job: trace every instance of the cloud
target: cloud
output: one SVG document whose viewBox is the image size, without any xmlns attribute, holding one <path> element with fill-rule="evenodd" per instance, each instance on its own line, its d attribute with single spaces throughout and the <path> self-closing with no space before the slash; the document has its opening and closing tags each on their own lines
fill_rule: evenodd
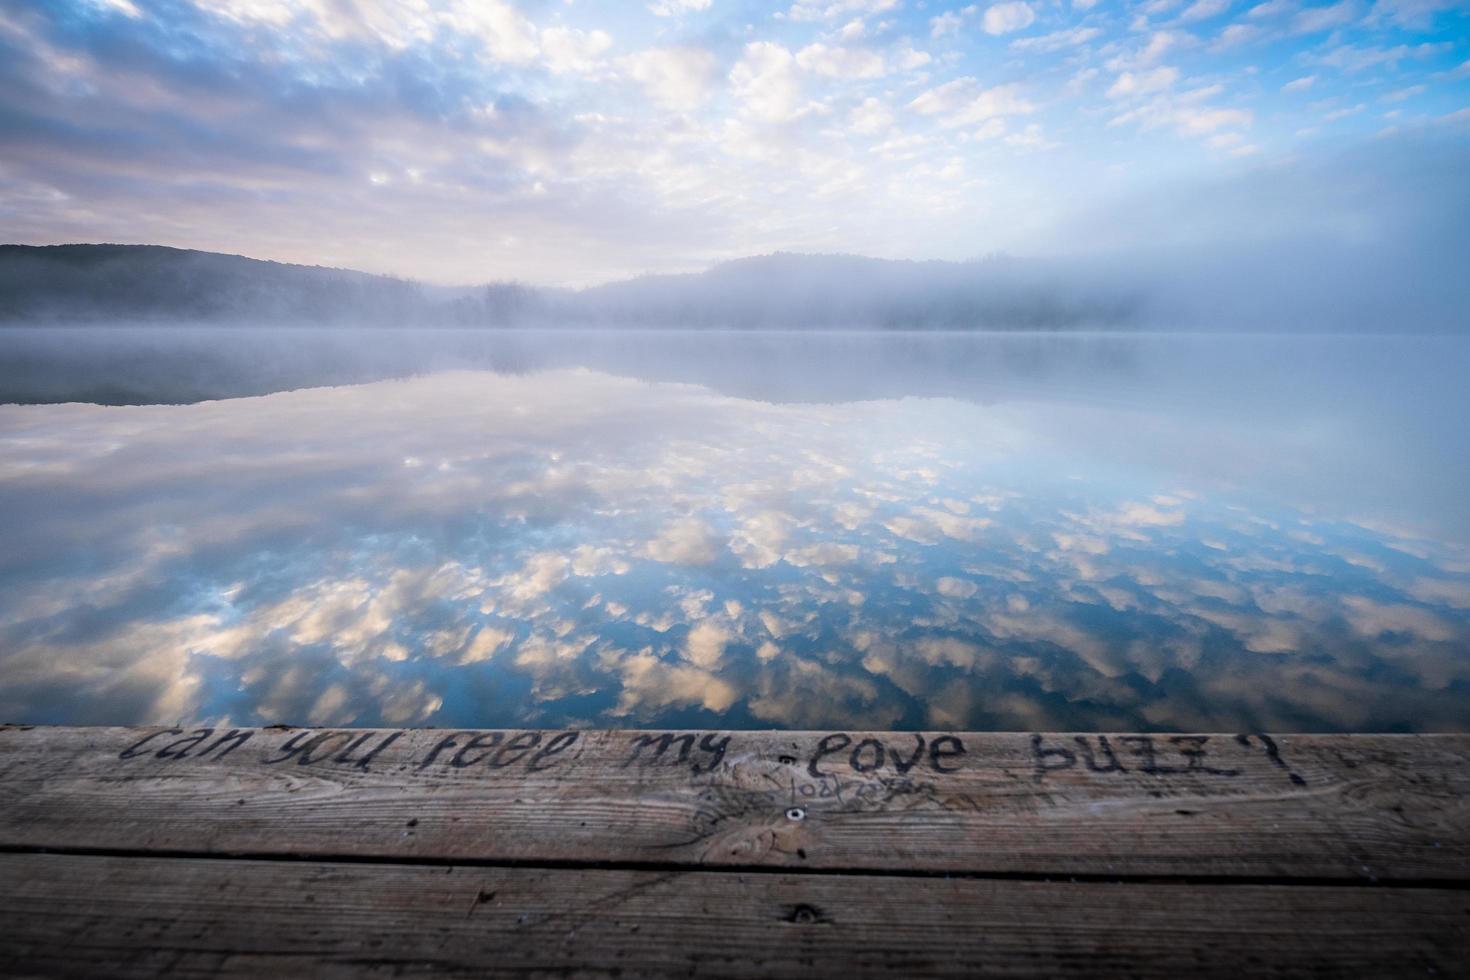
<svg viewBox="0 0 1470 980">
<path fill-rule="evenodd" d="M 1351 23 L 1361 17 L 1362 9 L 1358 0 L 1340 0 L 1340 2 L 1324 6 L 1306 8 L 1301 10 L 1292 18 L 1291 27 L 1295 33 L 1317 33 L 1331 30 Z"/>
<path fill-rule="evenodd" d="M 547 28 L 540 36 L 542 50 L 548 68 L 554 73 L 587 72 L 599 64 L 599 56 L 613 46 L 612 36 L 602 30 L 582 31 L 574 28 Z"/>
<path fill-rule="evenodd" d="M 478 0 L 456 4 L 442 17 L 445 25 L 461 33 L 480 38 L 491 58 L 513 65 L 528 64 L 536 60 L 540 52 L 536 28 L 532 22 L 521 14 L 511 5 L 500 0 Z"/>
<path fill-rule="evenodd" d="M 1232 0 L 1194 0 L 1179 16 L 1180 21 L 1186 23 L 1192 23 L 1214 18 L 1226 12 L 1232 4 Z"/>
<path fill-rule="evenodd" d="M 799 50 L 796 55 L 797 64 L 803 69 L 827 77 L 841 79 L 869 79 L 881 77 L 888 72 L 883 57 L 875 52 L 862 49 L 828 45 L 816 43 Z"/>
<path fill-rule="evenodd" d="M 511 631 L 484 625 L 477 632 L 474 638 L 461 652 L 458 662 L 461 666 L 486 661 L 492 658 L 512 640 L 515 634 Z"/>
<path fill-rule="evenodd" d="M 1172 87 L 1179 77 L 1178 69 L 1170 67 L 1162 67 L 1142 72 L 1122 72 L 1106 92 L 1110 98 L 1121 99 L 1163 91 Z"/>
<path fill-rule="evenodd" d="M 1030 5 L 1022 0 L 994 4 L 987 7 L 982 19 L 982 26 L 986 33 L 993 35 L 1000 35 L 1014 32 L 1030 26 L 1035 20 L 1035 14 Z"/>
<path fill-rule="evenodd" d="M 895 56 L 895 62 L 899 71 L 911 72 L 930 64 L 934 60 L 928 52 L 914 48 L 907 40 Z"/>
<path fill-rule="evenodd" d="M 970 581 L 953 577 L 941 577 L 936 581 L 935 588 L 938 594 L 949 598 L 967 599 L 973 597 L 978 591 L 978 587 Z"/>
<path fill-rule="evenodd" d="M 1254 5 L 1247 13 L 1248 18 L 1259 20 L 1276 18 L 1300 9 L 1296 0 L 1267 0 L 1265 2 Z"/>
<path fill-rule="evenodd" d="M 1376 25 L 1386 22 L 1409 30 L 1426 30 L 1432 27 L 1440 13 L 1454 10 L 1464 5 L 1458 0 L 1375 0 L 1366 20 L 1369 25 Z"/>
<path fill-rule="evenodd" d="M 1003 137 L 1003 142 L 1010 146 L 1022 149 L 1031 150 L 1052 149 L 1061 145 L 1045 137 L 1042 126 L 1037 123 L 1029 123 L 1021 132 L 1011 133 Z"/>
<path fill-rule="evenodd" d="M 1344 614 L 1356 632 L 1374 640 L 1385 635 L 1397 634 L 1428 641 L 1447 642 L 1455 640 L 1460 633 L 1446 619 L 1428 610 L 1403 603 L 1386 603 L 1359 596 L 1343 597 Z"/>
<path fill-rule="evenodd" d="M 796 73 L 796 60 L 788 49 L 775 42 L 751 42 L 744 47 L 741 59 L 730 72 L 729 78 L 734 94 L 741 104 L 743 114 L 765 122 L 784 122 L 796 116 L 800 110 L 799 102 L 801 89 Z"/>
<path fill-rule="evenodd" d="M 930 21 L 930 37 L 937 39 L 952 35 L 957 35 L 962 28 L 963 20 L 959 13 L 952 11 L 947 11 L 934 17 Z"/>
<path fill-rule="evenodd" d="M 705 621 L 698 624 L 690 630 L 685 645 L 685 655 L 690 662 L 696 666 L 708 670 L 718 666 L 724 655 L 725 649 L 731 638 L 730 633 L 717 623 Z"/>
<path fill-rule="evenodd" d="M 1103 32 L 1099 27 L 1074 27 L 1035 37 L 1018 39 L 1010 43 L 1013 51 L 1048 53 L 1086 44 L 1102 36 Z"/>
<path fill-rule="evenodd" d="M 1228 50 L 1255 41 L 1264 37 L 1266 33 L 1262 28 L 1252 24 L 1231 24 L 1223 29 L 1213 45 L 1214 50 Z"/>
<path fill-rule="evenodd" d="M 1211 137 L 1212 144 L 1238 153 L 1242 148 L 1239 140 L 1223 141 L 1216 136 L 1221 130 L 1242 129 L 1252 125 L 1254 117 L 1250 110 L 1210 105 L 1208 101 L 1221 94 L 1220 86 L 1209 86 L 1177 92 L 1172 90 L 1178 73 L 1172 69 L 1163 68 L 1145 73 L 1120 75 L 1108 92 L 1111 98 L 1134 101 L 1134 107 L 1109 120 L 1110 127 L 1133 123 L 1146 130 L 1171 126 L 1180 136 L 1199 138 Z M 1252 146 L 1246 153 L 1256 151 Z"/>
<path fill-rule="evenodd" d="M 868 97 L 849 114 L 849 125 L 852 131 L 864 135 L 872 135 L 883 132 L 891 127 L 895 120 L 894 114 L 887 106 L 874 97 Z"/>
<path fill-rule="evenodd" d="M 1356 72 L 1384 66 L 1395 67 L 1401 62 L 1427 59 L 1451 50 L 1451 44 L 1425 42 L 1417 45 L 1398 45 L 1390 47 L 1362 47 L 1350 45 L 1340 45 L 1314 58 L 1320 63 L 1352 72 Z"/>
<path fill-rule="evenodd" d="M 649 11 L 658 17 L 669 17 L 676 16 L 686 13 L 703 11 L 710 8 L 713 0 L 657 0 L 648 6 Z"/>
<path fill-rule="evenodd" d="M 938 116 L 944 125 L 952 127 L 971 125 L 996 117 L 1030 113 L 1035 108 L 1022 94 L 1022 87 L 1015 83 L 984 88 L 972 77 L 963 77 L 923 92 L 908 104 L 909 108 L 923 116 Z"/>
<path fill-rule="evenodd" d="M 660 708 L 676 705 L 693 705 L 718 713 L 728 710 L 740 696 L 739 690 L 728 680 L 694 667 L 664 663 L 648 652 L 625 656 L 619 663 L 621 674 L 617 706 L 610 713 L 615 717 L 637 714 L 650 714 Z"/>
<path fill-rule="evenodd" d="M 785 15 L 788 19 L 796 21 L 832 20 L 857 15 L 874 15 L 894 9 L 898 4 L 898 0 L 797 0 Z"/>
<path fill-rule="evenodd" d="M 640 83 L 654 100 L 669 108 L 681 111 L 696 109 L 708 100 L 716 72 L 716 59 L 712 53 L 702 48 L 681 47 L 648 49 L 624 57 L 619 63 L 632 79 Z"/>
<path fill-rule="evenodd" d="M 718 559 L 725 549 L 725 542 L 710 525 L 699 519 L 691 517 L 677 520 L 667 524 L 655 539 L 649 542 L 646 548 L 647 555 L 655 561 L 677 564 L 692 565 L 708 564 Z"/>
</svg>

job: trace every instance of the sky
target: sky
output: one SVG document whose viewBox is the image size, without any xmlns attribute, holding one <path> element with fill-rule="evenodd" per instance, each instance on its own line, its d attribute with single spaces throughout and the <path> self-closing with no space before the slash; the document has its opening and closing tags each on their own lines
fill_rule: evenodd
<svg viewBox="0 0 1470 980">
<path fill-rule="evenodd" d="M 1070 253 L 1189 233 L 1214 239 L 1334 215 L 1327 232 L 1361 239 L 1393 234 L 1405 209 L 1421 216 L 1464 203 L 1470 131 L 1470 4 L 1462 0 L 1143 0 L 1015 0 L 970 4 L 881 0 L 579 2 L 562 0 L 0 0 L 0 240 L 36 244 L 85 241 L 154 243 L 353 268 L 452 285 L 511 279 L 550 285 L 584 285 L 652 272 L 692 271 L 726 259 L 781 250 L 920 259 Z M 1429 145 L 1441 163 L 1425 178 L 1414 168 Z"/>
</svg>

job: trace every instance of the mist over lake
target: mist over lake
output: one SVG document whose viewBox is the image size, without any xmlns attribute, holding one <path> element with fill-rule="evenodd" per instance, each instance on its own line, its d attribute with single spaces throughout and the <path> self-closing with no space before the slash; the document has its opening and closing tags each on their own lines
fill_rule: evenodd
<svg viewBox="0 0 1470 980">
<path fill-rule="evenodd" d="M 1465 338 L 1053 333 L 1011 335 L 649 331 L 217 330 L 46 327 L 4 330 L 0 398 L 0 423 L 0 719 L 18 722 L 390 725 L 1112 730 L 1464 730 L 1470 726 L 1470 515 L 1462 500 L 1470 468 Z"/>
</svg>

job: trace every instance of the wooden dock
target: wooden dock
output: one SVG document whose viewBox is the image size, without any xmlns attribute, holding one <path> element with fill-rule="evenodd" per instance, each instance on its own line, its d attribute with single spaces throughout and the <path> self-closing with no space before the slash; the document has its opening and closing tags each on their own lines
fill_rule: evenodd
<svg viewBox="0 0 1470 980">
<path fill-rule="evenodd" d="M 562 975 L 859 976 L 1470 976 L 1470 736 L 1150 735 L 50 728 L 0 727 L 0 975 L 257 977 Z"/>
</svg>

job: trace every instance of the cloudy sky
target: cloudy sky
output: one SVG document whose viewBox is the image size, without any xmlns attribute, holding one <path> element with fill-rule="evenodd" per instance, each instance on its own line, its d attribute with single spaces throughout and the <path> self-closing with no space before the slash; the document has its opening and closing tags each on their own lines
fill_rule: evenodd
<svg viewBox="0 0 1470 980">
<path fill-rule="evenodd" d="M 887 257 L 963 259 L 1002 250 L 1027 254 L 1075 250 L 1087 215 L 1127 216 L 1140 201 L 1157 213 L 1200 196 L 1192 188 L 1292 185 L 1282 173 L 1317 174 L 1319 160 L 1352 160 L 1359 151 L 1412 158 L 1425 138 L 1463 149 L 1470 143 L 1470 6 L 1462 0 L 1143 0 L 1011 0 L 975 4 L 882 0 L 798 0 L 794 5 L 712 0 L 613 4 L 563 0 L 0 0 L 0 239 L 18 242 L 108 241 L 161 243 L 463 283 L 509 278 L 556 284 L 589 284 L 648 271 L 690 271 L 730 257 L 781 250 L 854 252 Z M 1355 187 L 1363 199 L 1415 193 L 1413 188 Z M 1353 169 L 1327 169 L 1351 185 Z"/>
</svg>

